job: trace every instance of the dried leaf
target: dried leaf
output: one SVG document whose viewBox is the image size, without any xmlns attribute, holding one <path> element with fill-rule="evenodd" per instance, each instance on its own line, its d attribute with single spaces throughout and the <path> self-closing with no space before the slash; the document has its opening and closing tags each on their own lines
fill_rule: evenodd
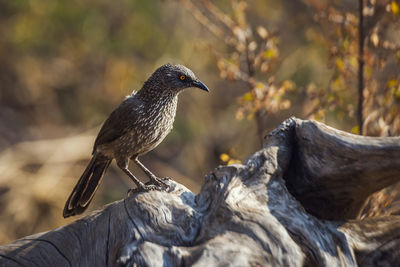
<svg viewBox="0 0 400 267">
<path fill-rule="evenodd" d="M 396 79 L 393 79 L 389 80 L 387 84 L 389 88 L 394 87 L 398 84 L 398 81 Z"/>
<path fill-rule="evenodd" d="M 236 159 L 230 159 L 227 164 L 228 165 L 235 164 L 239 164 L 242 162 L 240 160 Z"/>
<path fill-rule="evenodd" d="M 326 110 L 325 109 L 321 109 L 317 111 L 314 115 L 314 119 L 318 121 L 322 121 L 325 117 Z"/>
<path fill-rule="evenodd" d="M 341 71 L 343 69 L 344 63 L 342 59 L 341 58 L 337 58 L 336 61 L 336 65 L 337 69 Z"/>
<path fill-rule="evenodd" d="M 359 126 L 358 125 L 354 126 L 351 130 L 351 133 L 356 134 L 360 134 Z"/>
<path fill-rule="evenodd" d="M 287 100 L 282 101 L 280 105 L 280 109 L 285 110 L 285 109 L 289 109 L 291 106 L 291 101 L 286 99 Z"/>
<path fill-rule="evenodd" d="M 393 92 L 394 95 L 397 100 L 400 101 L 400 86 L 398 86 L 397 89 L 392 88 L 394 89 Z"/>
<path fill-rule="evenodd" d="M 248 46 L 249 51 L 255 51 L 257 48 L 257 43 L 254 41 L 252 41 Z"/>
<path fill-rule="evenodd" d="M 228 162 L 230 160 L 230 156 L 228 154 L 224 153 L 223 152 L 220 156 L 220 160 L 224 162 Z"/>
<path fill-rule="evenodd" d="M 281 87 L 285 89 L 286 90 L 290 91 L 294 89 L 295 88 L 295 84 L 292 82 L 294 81 L 286 80 L 282 83 Z"/>
<path fill-rule="evenodd" d="M 264 58 L 268 59 L 272 59 L 277 57 L 278 51 L 276 49 L 272 48 L 264 52 L 263 57 L 264 55 Z"/>
<path fill-rule="evenodd" d="M 400 9 L 399 5 L 396 1 L 392 1 L 391 6 L 392 13 L 395 15 L 398 15 L 400 11 Z"/>
<path fill-rule="evenodd" d="M 365 68 L 365 73 L 367 77 L 371 77 L 372 73 L 372 71 L 371 67 L 367 66 Z"/>
<path fill-rule="evenodd" d="M 233 28 L 233 32 L 234 34 L 237 38 L 239 42 L 244 43 L 246 39 L 246 35 L 244 30 L 241 28 L 237 26 Z"/>
<path fill-rule="evenodd" d="M 379 45 L 379 37 L 377 33 L 375 31 L 373 34 L 372 32 L 370 39 L 372 44 L 376 47 Z"/>
<path fill-rule="evenodd" d="M 267 29 L 262 26 L 258 26 L 257 28 L 257 32 L 260 37 L 264 39 L 266 39 L 267 38 L 269 34 L 267 30 Z"/>
<path fill-rule="evenodd" d="M 268 63 L 267 62 L 263 62 L 261 65 L 261 71 L 264 73 L 268 72 L 271 68 L 270 67 Z M 400 63 L 400 60 L 399 61 Z"/>
<path fill-rule="evenodd" d="M 242 120 L 244 117 L 243 111 L 242 110 L 238 110 L 235 115 L 235 118 L 238 120 Z"/>
<path fill-rule="evenodd" d="M 250 92 L 248 92 L 243 95 L 243 100 L 246 101 L 252 101 L 254 98 L 253 94 Z"/>
</svg>

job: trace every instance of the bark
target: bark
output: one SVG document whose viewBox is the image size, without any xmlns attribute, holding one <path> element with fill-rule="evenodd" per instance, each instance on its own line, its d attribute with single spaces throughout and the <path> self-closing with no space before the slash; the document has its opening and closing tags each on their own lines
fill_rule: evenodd
<svg viewBox="0 0 400 267">
<path fill-rule="evenodd" d="M 366 198 L 372 193 L 399 180 L 400 174 L 400 138 L 374 138 L 351 135 L 315 122 L 291 118 L 282 123 L 278 128 L 265 137 L 263 149 L 252 155 L 245 163 L 219 167 L 207 176 L 200 193 L 196 195 L 180 184 L 170 181 L 170 192 L 159 192 L 133 193 L 125 199 L 114 203 L 73 223 L 51 231 L 23 238 L 0 248 L 0 266 L 178 266 L 356 266 L 394 266 L 400 262 L 400 218 L 396 216 L 355 220 Z"/>
</svg>

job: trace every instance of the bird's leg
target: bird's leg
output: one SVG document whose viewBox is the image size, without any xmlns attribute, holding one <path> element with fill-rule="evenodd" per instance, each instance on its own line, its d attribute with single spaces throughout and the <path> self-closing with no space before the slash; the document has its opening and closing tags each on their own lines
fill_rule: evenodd
<svg viewBox="0 0 400 267">
<path fill-rule="evenodd" d="M 117 160 L 117 164 L 120 168 L 125 173 L 131 178 L 136 185 L 138 191 L 147 191 L 155 189 L 154 187 L 143 184 L 141 181 L 136 178 L 128 168 L 128 160 L 126 159 L 122 160 Z"/>
<path fill-rule="evenodd" d="M 134 158 L 134 162 L 142 169 L 149 178 L 153 181 L 157 180 L 158 177 L 156 176 L 149 170 L 136 158 Z"/>
<path fill-rule="evenodd" d="M 133 159 L 136 164 L 141 168 L 150 179 L 152 184 L 157 184 L 157 185 L 169 187 L 165 182 L 164 180 L 166 180 L 169 178 L 160 178 L 156 176 L 149 170 L 139 161 L 137 157 Z"/>
</svg>

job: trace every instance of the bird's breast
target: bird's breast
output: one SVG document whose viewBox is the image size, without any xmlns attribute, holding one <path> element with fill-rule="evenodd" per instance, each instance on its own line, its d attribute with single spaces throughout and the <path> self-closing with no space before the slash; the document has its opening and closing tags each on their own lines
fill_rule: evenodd
<svg viewBox="0 0 400 267">
<path fill-rule="evenodd" d="M 97 147 L 97 151 L 111 158 L 120 157 L 129 157 L 146 153 L 155 148 L 166 136 L 172 129 L 177 107 L 177 97 L 170 99 L 160 99 L 159 101 L 155 101 L 147 105 L 143 104 L 134 106 L 131 112 L 132 119 L 128 119 L 124 134 L 112 142 L 103 144 Z"/>
<path fill-rule="evenodd" d="M 151 150 L 161 143 L 162 141 L 172 129 L 176 112 L 177 104 L 177 98 L 171 101 L 167 102 L 163 102 L 155 103 L 151 106 L 146 109 L 147 111 L 138 121 L 137 125 L 136 125 L 131 133 L 132 137 L 136 139 L 136 149 L 135 154 L 142 154 L 147 152 Z"/>
</svg>

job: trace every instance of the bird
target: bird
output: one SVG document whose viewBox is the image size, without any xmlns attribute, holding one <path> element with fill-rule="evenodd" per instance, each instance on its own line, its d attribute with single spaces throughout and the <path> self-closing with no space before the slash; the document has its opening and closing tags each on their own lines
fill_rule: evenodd
<svg viewBox="0 0 400 267">
<path fill-rule="evenodd" d="M 138 191 L 158 190 L 166 186 L 164 179 L 157 177 L 139 161 L 139 157 L 158 146 L 172 129 L 177 107 L 178 96 L 185 88 L 196 87 L 209 93 L 209 88 L 188 68 L 182 65 L 168 63 L 158 68 L 144 83 L 141 89 L 126 97 L 124 101 L 110 114 L 103 124 L 95 140 L 91 159 L 68 198 L 63 211 L 63 217 L 65 218 L 83 213 L 89 205 L 99 185 L 111 162 L 115 159 L 117 166 L 127 175 L 131 178 L 136 185 Z M 146 185 L 139 180 L 128 168 L 130 160 L 140 167 L 150 180 Z"/>
</svg>

